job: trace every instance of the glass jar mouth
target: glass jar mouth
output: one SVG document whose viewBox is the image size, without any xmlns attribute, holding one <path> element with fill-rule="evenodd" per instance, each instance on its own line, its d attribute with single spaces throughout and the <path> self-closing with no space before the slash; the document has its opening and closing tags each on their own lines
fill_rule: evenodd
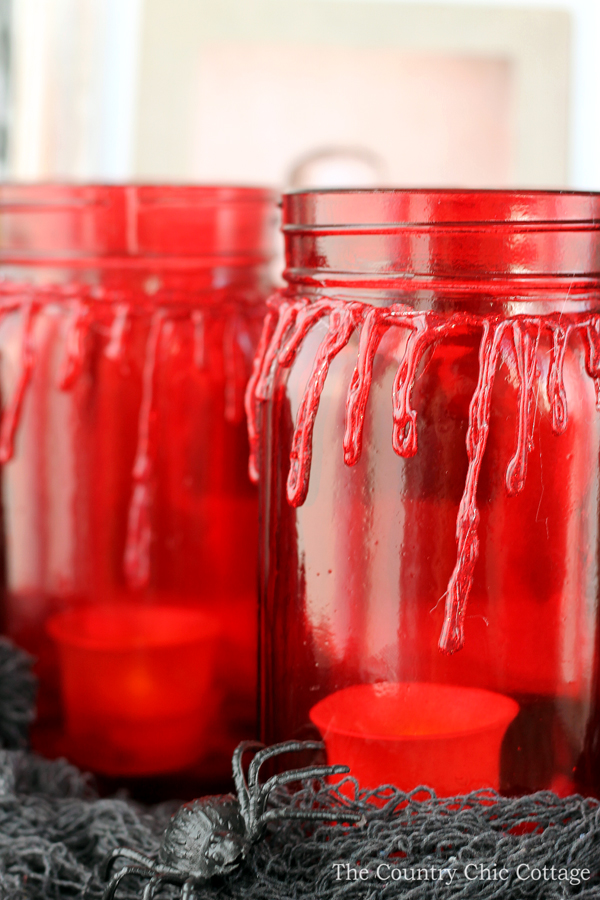
<svg viewBox="0 0 600 900">
<path fill-rule="evenodd" d="M 460 282 L 464 291 L 481 290 L 482 282 L 499 280 L 524 281 L 543 290 L 544 282 L 565 279 L 576 292 L 596 285 L 600 277 L 600 193 L 557 191 L 430 189 L 306 190 L 285 194 L 282 203 L 287 266 L 285 277 L 290 284 L 318 284 L 325 287 L 356 286 L 415 290 Z"/>
<path fill-rule="evenodd" d="M 144 267 L 181 270 L 265 265 L 272 258 L 277 196 L 272 190 L 257 187 L 151 184 L 116 185 L 43 183 L 37 184 L 8 183 L 0 186 L 0 264 L 8 266 L 39 266 L 89 268 Z"/>
<path fill-rule="evenodd" d="M 567 191 L 559 190 L 424 188 L 335 189 L 293 190 L 283 195 L 284 233 L 301 229 L 355 229 L 368 232 L 384 229 L 403 229 L 411 227 L 437 228 L 482 227 L 489 225 L 537 226 L 586 225 L 600 227 L 600 192 Z"/>
</svg>

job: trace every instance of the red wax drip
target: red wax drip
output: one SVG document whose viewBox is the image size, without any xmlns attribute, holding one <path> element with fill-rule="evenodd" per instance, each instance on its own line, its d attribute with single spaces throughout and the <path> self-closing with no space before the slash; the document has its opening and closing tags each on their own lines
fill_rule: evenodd
<svg viewBox="0 0 600 900">
<path fill-rule="evenodd" d="M 269 309 L 265 318 L 253 365 L 252 372 L 246 388 L 245 399 L 249 446 L 249 462 L 248 466 L 249 476 L 252 482 L 257 483 L 259 479 L 258 464 L 257 460 L 259 439 L 258 426 L 258 404 L 257 387 L 262 371 L 266 354 L 276 327 L 278 312 L 274 309 Z"/>
<path fill-rule="evenodd" d="M 528 326 L 517 321 L 512 322 L 512 331 L 519 383 L 517 446 L 515 453 L 507 466 L 506 477 L 506 484 L 509 495 L 515 495 L 523 489 L 526 477 L 528 453 L 532 448 L 533 438 L 534 382 L 537 371 L 537 351 L 539 340 L 540 323 L 537 323 L 535 336 L 531 335 Z"/>
<path fill-rule="evenodd" d="M 332 360 L 348 342 L 354 329 L 362 323 L 357 361 L 347 396 L 343 459 L 352 466 L 360 459 L 365 412 L 373 375 L 374 358 L 386 327 L 394 325 L 410 329 L 393 386 L 393 444 L 395 452 L 407 458 L 417 451 L 417 412 L 411 408 L 411 395 L 425 349 L 457 328 L 484 327 L 479 352 L 479 379 L 470 404 L 467 438 L 468 471 L 457 520 L 457 560 L 448 586 L 443 627 L 439 643 L 441 649 L 452 654 L 463 646 L 465 613 L 479 547 L 477 531 L 479 520 L 476 498 L 479 475 L 488 435 L 493 385 L 503 343 L 510 332 L 518 376 L 517 447 L 506 471 L 506 486 L 511 495 L 522 490 L 526 479 L 528 454 L 532 445 L 536 404 L 534 387 L 539 378 L 537 359 L 541 329 L 548 329 L 552 335 L 552 355 L 546 384 L 555 434 L 562 434 L 567 427 L 568 413 L 563 371 L 567 344 L 571 333 L 576 330 L 583 336 L 587 374 L 594 380 L 600 410 L 600 317 L 587 314 L 531 317 L 518 316 L 504 319 L 462 313 L 441 319 L 438 314 L 416 312 L 401 304 L 384 309 L 327 298 L 312 304 L 302 297 L 294 302 L 279 298 L 267 317 L 246 396 L 251 453 L 250 472 L 254 480 L 258 480 L 256 457 L 258 441 L 257 419 L 259 403 L 269 399 L 279 368 L 290 368 L 308 331 L 324 316 L 329 316 L 328 333 L 319 346 L 311 375 L 300 404 L 292 443 L 287 491 L 289 504 L 300 507 L 308 491 L 312 451 L 312 433 L 322 391 Z"/>
<path fill-rule="evenodd" d="M 223 354 L 225 374 L 225 388 L 224 419 L 230 423 L 238 423 L 243 421 L 244 411 L 244 392 L 247 378 L 246 358 L 240 343 L 240 330 L 238 318 L 230 316 L 226 323 L 223 338 Z"/>
<path fill-rule="evenodd" d="M 164 318 L 164 312 L 160 310 L 153 315 L 147 342 L 143 374 L 142 398 L 139 419 L 138 441 L 132 475 L 134 487 L 129 509 L 124 561 L 125 574 L 130 587 L 137 590 L 148 585 L 150 573 L 150 549 L 152 528 L 150 519 L 151 497 L 152 462 L 150 451 L 154 393 L 154 382 L 158 350 Z"/>
<path fill-rule="evenodd" d="M 600 317 L 594 317 L 591 322 L 587 325 L 585 335 L 587 340 L 585 341 L 586 363 L 586 369 L 590 377 L 593 379 L 596 391 L 596 407 L 600 411 Z"/>
<path fill-rule="evenodd" d="M 304 502 L 308 490 L 312 451 L 312 438 L 314 423 L 318 410 L 321 395 L 331 363 L 337 354 L 346 346 L 364 311 L 363 304 L 350 304 L 333 309 L 330 315 L 328 332 L 318 348 L 314 366 L 298 410 L 290 457 L 290 469 L 287 482 L 287 496 L 291 506 L 299 506 Z"/>
<path fill-rule="evenodd" d="M 48 303 L 69 304 L 70 316 L 65 335 L 65 347 L 57 378 L 59 389 L 67 391 L 75 385 L 85 366 L 87 335 L 96 321 L 102 322 L 112 309 L 112 321 L 104 352 L 108 359 L 120 362 L 125 356 L 132 315 L 132 307 L 123 301 L 123 294 L 98 287 L 90 288 L 81 284 L 49 287 L 36 285 L 34 302 L 24 297 L 22 287 L 6 282 L 0 288 L 0 316 L 19 312 L 23 318 L 20 367 L 13 393 L 3 412 L 0 427 L 0 464 L 9 461 L 13 455 L 14 442 L 20 419 L 22 406 L 35 364 L 35 349 L 33 337 L 35 314 Z M 150 452 L 150 435 L 153 412 L 154 375 L 161 329 L 167 315 L 166 309 L 153 314 L 148 340 L 142 380 L 142 400 L 139 416 L 138 438 L 133 471 L 133 487 L 129 510 L 124 562 L 127 581 L 133 587 L 143 587 L 149 580 L 151 531 L 150 520 L 152 481 L 152 460 Z M 243 414 L 242 384 L 246 377 L 251 351 L 250 342 L 238 322 L 226 335 L 226 368 L 225 401 L 230 421 L 240 421 Z M 196 310 L 191 314 L 194 327 L 194 360 L 197 365 L 204 365 L 204 311 Z M 269 338 L 268 333 L 263 348 L 268 350 Z M 273 324 L 278 321 L 274 313 Z M 182 297 L 187 303 L 187 293 Z"/>
<path fill-rule="evenodd" d="M 457 524 L 458 558 L 448 586 L 444 620 L 439 646 L 445 652 L 452 653 L 462 648 L 464 641 L 464 622 L 467 600 L 472 584 L 474 567 L 478 556 L 479 542 L 477 530 L 480 516 L 476 503 L 477 486 L 489 429 L 492 390 L 503 336 L 509 324 L 506 320 L 497 324 L 484 319 L 479 355 L 479 373 L 478 382 L 470 404 L 466 444 L 469 463 L 464 491 L 460 503 Z"/>
<path fill-rule="evenodd" d="M 130 309 L 127 304 L 121 304 L 116 307 L 114 318 L 111 327 L 110 338 L 105 350 L 106 357 L 115 361 L 119 361 L 124 357 L 125 341 L 126 335 L 129 323 Z"/>
<path fill-rule="evenodd" d="M 361 455 L 363 430 L 365 413 L 372 380 L 373 367 L 375 355 L 383 335 L 391 323 L 384 320 L 386 310 L 379 308 L 373 308 L 365 316 L 360 335 L 357 364 L 352 377 L 346 404 L 346 420 L 344 440 L 344 461 L 351 466 L 357 463 Z"/>
<path fill-rule="evenodd" d="M 203 310 L 196 309 L 192 312 L 191 317 L 193 328 L 194 340 L 193 344 L 194 352 L 194 364 L 199 369 L 204 368 L 205 362 L 205 316 Z"/>
<path fill-rule="evenodd" d="M 67 391 L 72 388 L 82 372 L 85 360 L 85 340 L 89 326 L 90 311 L 88 305 L 79 301 L 74 304 L 67 330 L 65 345 L 65 355 L 60 368 L 58 377 L 60 390 Z"/>
<path fill-rule="evenodd" d="M 21 348 L 21 369 L 18 380 L 8 407 L 3 412 L 0 430 L 0 463 L 6 463 L 12 458 L 14 449 L 14 440 L 19 421 L 24 396 L 32 373 L 35 360 L 35 353 L 33 339 L 33 328 L 35 317 L 35 311 L 33 302 L 29 301 L 22 306 L 23 324 Z"/>
<path fill-rule="evenodd" d="M 415 454 L 417 450 L 416 411 L 411 408 L 410 399 L 416 376 L 417 367 L 427 346 L 431 340 L 431 334 L 426 315 L 414 316 L 409 326 L 413 329 L 408 336 L 403 356 L 394 381 L 393 392 L 393 423 L 392 442 L 395 452 L 404 457 L 409 457 Z"/>
<path fill-rule="evenodd" d="M 294 326 L 288 339 L 279 354 L 278 361 L 281 366 L 286 367 L 291 366 L 297 354 L 301 344 L 313 326 L 324 317 L 330 315 L 335 306 L 330 300 L 317 302 L 307 307 L 300 307 Z"/>
<path fill-rule="evenodd" d="M 276 365 L 279 354 L 283 346 L 288 333 L 294 324 L 297 316 L 303 304 L 295 304 L 284 301 L 279 308 L 279 316 L 270 342 L 266 350 L 256 385 L 255 392 L 258 399 L 264 401 L 270 398 L 276 374 Z"/>
<path fill-rule="evenodd" d="M 556 323 L 551 325 L 553 341 L 551 365 L 549 369 L 547 391 L 551 406 L 552 422 L 552 428 L 555 434 L 562 434 L 566 429 L 568 421 L 568 411 L 564 379 L 564 360 L 568 340 L 571 330 L 570 326 L 565 327 Z"/>
</svg>

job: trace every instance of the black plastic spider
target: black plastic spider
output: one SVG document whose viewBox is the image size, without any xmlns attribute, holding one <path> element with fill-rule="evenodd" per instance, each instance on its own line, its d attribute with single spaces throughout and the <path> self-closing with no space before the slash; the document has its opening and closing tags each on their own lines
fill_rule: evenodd
<svg viewBox="0 0 600 900">
<path fill-rule="evenodd" d="M 348 823 L 362 821 L 362 816 L 348 812 L 342 807 L 327 810 L 319 809 L 302 810 L 285 808 L 266 809 L 270 793 L 277 787 L 296 781 L 348 773 L 347 766 L 317 766 L 292 770 L 271 777 L 262 786 L 258 779 L 260 767 L 266 760 L 283 753 L 323 749 L 323 743 L 289 741 L 266 748 L 260 743 L 245 741 L 236 748 L 232 761 L 237 798 L 231 794 L 205 797 L 183 805 L 175 814 L 166 830 L 156 861 L 135 850 L 116 847 L 105 859 L 101 873 L 104 880 L 108 880 L 117 859 L 131 861 L 113 876 L 104 893 L 103 900 L 112 900 L 122 879 L 133 874 L 151 877 L 143 892 L 143 900 L 152 900 L 157 890 L 164 884 L 182 885 L 181 900 L 191 900 L 194 890 L 214 876 L 227 874 L 237 868 L 245 858 L 251 844 L 261 839 L 269 822 L 282 819 L 299 819 L 307 821 L 342 821 Z M 258 751 L 249 765 L 247 781 L 242 766 L 243 754 L 250 750 Z"/>
</svg>

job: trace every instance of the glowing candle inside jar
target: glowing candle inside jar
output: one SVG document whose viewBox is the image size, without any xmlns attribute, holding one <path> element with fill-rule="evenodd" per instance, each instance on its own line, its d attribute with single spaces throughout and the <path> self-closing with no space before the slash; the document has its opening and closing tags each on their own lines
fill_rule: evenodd
<svg viewBox="0 0 600 900">
<path fill-rule="evenodd" d="M 79 764 L 109 775 L 145 775 L 179 770 L 195 762 L 217 697 L 214 684 L 215 646 L 219 630 L 214 618 L 202 611 L 188 607 L 115 605 L 67 610 L 52 617 L 46 626 L 59 647 L 63 701 L 70 752 Z"/>
<path fill-rule="evenodd" d="M 519 705 L 509 697 L 482 689 L 422 682 L 354 685 L 327 696 L 311 709 L 310 718 L 319 729 L 325 741 L 329 764 L 347 764 L 362 787 L 376 787 L 382 784 L 394 784 L 405 791 L 421 785 L 432 787 L 439 796 L 450 796 L 486 787 L 499 788 L 500 756 L 501 743 L 508 727 L 519 711 Z"/>
</svg>

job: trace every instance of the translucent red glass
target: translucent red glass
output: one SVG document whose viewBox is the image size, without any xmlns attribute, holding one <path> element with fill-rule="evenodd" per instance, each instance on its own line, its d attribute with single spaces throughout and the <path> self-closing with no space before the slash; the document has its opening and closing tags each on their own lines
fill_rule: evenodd
<svg viewBox="0 0 600 900">
<path fill-rule="evenodd" d="M 261 486 L 261 727 L 264 741 L 306 737 L 319 727 L 332 763 L 353 752 L 363 784 L 376 784 L 381 773 L 372 744 L 377 742 L 420 782 L 427 776 L 441 793 L 490 785 L 510 794 L 542 789 L 599 793 L 600 675 L 598 608 L 600 309 L 600 196 L 579 193 L 420 191 L 306 191 L 283 198 L 287 286 L 269 314 L 248 395 L 250 429 Z M 501 730 L 472 727 L 471 689 L 489 690 L 488 713 L 497 708 Z M 403 698 L 407 685 L 439 698 L 426 708 L 440 711 L 424 724 Z M 347 698 L 360 685 L 375 685 L 367 699 Z M 448 736 L 449 708 L 460 748 L 458 754 Z M 492 762 L 482 769 L 467 760 L 487 754 Z M 401 698 L 391 713 L 386 690 Z"/>
<path fill-rule="evenodd" d="M 274 197 L 260 189 L 147 186 L 4 186 L 0 188 L 0 316 L 1 383 L 3 410 L 0 438 L 6 554 L 5 631 L 39 658 L 40 697 L 36 747 L 47 753 L 64 752 L 81 764 L 115 776 L 173 772 L 183 761 L 205 780 L 228 777 L 232 747 L 252 731 L 255 717 L 256 573 L 256 494 L 248 479 L 243 394 L 263 316 L 272 244 Z M 119 751 L 116 726 L 105 722 L 105 738 L 114 748 L 98 754 L 97 729 L 86 735 L 68 712 L 66 736 L 61 727 L 57 647 L 63 656 L 66 698 L 72 696 L 73 656 L 78 631 L 101 626 L 98 612 L 77 620 L 77 628 L 55 624 L 56 646 L 45 633 L 48 615 L 97 607 L 113 619 L 122 609 L 124 618 L 114 633 L 130 634 L 131 606 L 155 611 L 135 640 L 138 687 L 153 677 L 147 649 L 163 642 L 171 608 L 174 623 L 190 608 L 201 611 L 211 647 L 195 644 L 197 681 L 205 695 L 202 735 L 193 754 L 164 749 L 151 763 Z M 96 678 L 110 684 L 116 707 L 123 708 L 126 689 L 104 659 Z M 139 715 L 140 699 L 131 699 L 132 714 Z M 165 726 L 149 722 L 145 736 Z"/>
</svg>

